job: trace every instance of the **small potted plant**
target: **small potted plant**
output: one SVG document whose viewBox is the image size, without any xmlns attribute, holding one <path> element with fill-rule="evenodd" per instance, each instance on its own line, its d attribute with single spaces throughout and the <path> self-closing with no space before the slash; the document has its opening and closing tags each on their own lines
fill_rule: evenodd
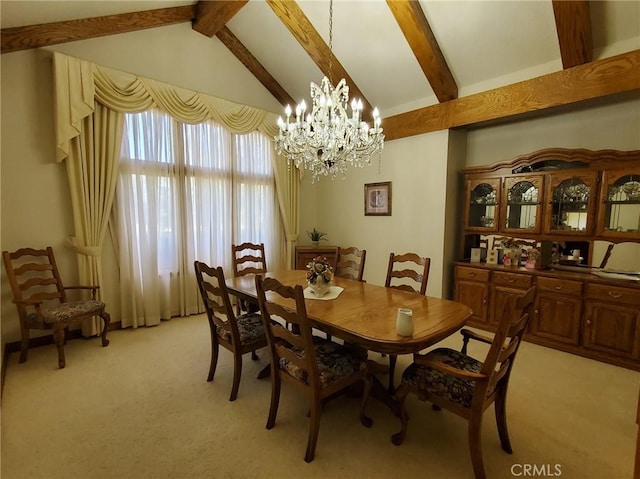
<svg viewBox="0 0 640 479">
<path fill-rule="evenodd" d="M 314 227 L 312 231 L 307 231 L 307 233 L 312 242 L 314 246 L 318 246 L 320 240 L 326 240 L 325 235 L 326 237 L 327 233 L 319 231 Z"/>
</svg>

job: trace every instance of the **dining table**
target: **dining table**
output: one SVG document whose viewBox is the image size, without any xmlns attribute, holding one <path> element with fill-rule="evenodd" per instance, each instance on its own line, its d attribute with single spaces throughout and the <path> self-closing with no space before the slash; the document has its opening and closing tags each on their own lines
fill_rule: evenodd
<svg viewBox="0 0 640 479">
<path fill-rule="evenodd" d="M 391 355 L 414 354 L 435 344 L 462 328 L 472 313 L 470 307 L 454 301 L 344 278 L 334 277 L 332 294 L 326 295 L 332 299 L 314 297 L 308 290 L 305 294 L 305 306 L 310 323 L 313 327 L 350 344 L 359 346 L 371 351 Z M 257 303 L 255 274 L 226 278 L 226 286 L 230 294 L 248 302 Z M 261 276 L 274 278 L 286 286 L 307 285 L 306 270 L 283 270 L 265 273 Z M 400 336 L 396 329 L 398 308 L 409 308 L 412 312 L 413 332 L 411 336 Z M 267 291 L 267 299 L 287 307 L 287 300 Z M 397 413 L 393 398 L 388 395 L 381 398 Z M 377 372 L 389 371 L 381 365 Z M 392 385 L 388 390 L 393 395 Z"/>
</svg>

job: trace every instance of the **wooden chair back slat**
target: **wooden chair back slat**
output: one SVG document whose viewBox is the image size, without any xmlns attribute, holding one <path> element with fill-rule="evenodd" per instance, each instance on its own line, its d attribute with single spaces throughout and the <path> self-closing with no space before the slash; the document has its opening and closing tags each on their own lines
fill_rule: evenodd
<svg viewBox="0 0 640 479">
<path fill-rule="evenodd" d="M 48 278 L 31 278 L 24 282 L 19 284 L 19 286 L 22 291 L 28 290 L 34 286 L 38 286 L 57 285 L 57 280 L 52 277 Z"/>
<path fill-rule="evenodd" d="M 264 245 L 263 243 L 257 244 L 245 242 L 239 245 L 232 245 L 232 260 L 234 271 L 234 277 L 243 276 L 249 274 L 257 274 L 266 273 L 267 268 Z"/>
<path fill-rule="evenodd" d="M 424 295 L 426 292 L 430 267 L 430 258 L 426 257 L 422 257 L 414 253 L 408 253 L 397 255 L 390 252 L 387 274 L 385 282 L 386 287 L 394 288 L 408 291 L 412 291 Z M 393 277 L 400 280 L 408 279 L 418 284 L 416 288 L 407 283 L 399 284 L 392 284 Z M 411 263 L 412 269 L 407 268 L 401 263 Z"/>
<path fill-rule="evenodd" d="M 66 302 L 66 296 L 51 247 L 44 249 L 23 248 L 12 253 L 3 251 L 3 260 L 13 295 L 15 300 L 58 299 L 61 303 Z M 54 288 L 55 292 L 50 291 Z"/>
<path fill-rule="evenodd" d="M 30 271 L 52 271 L 52 264 L 34 263 L 28 263 L 15 268 L 15 274 L 18 276 Z"/>
<path fill-rule="evenodd" d="M 363 276 L 366 257 L 366 250 L 361 250 L 356 247 L 350 247 L 344 248 L 338 247 L 337 249 L 336 260 L 334 268 L 334 274 L 339 277 L 361 281 L 363 280 Z"/>
</svg>

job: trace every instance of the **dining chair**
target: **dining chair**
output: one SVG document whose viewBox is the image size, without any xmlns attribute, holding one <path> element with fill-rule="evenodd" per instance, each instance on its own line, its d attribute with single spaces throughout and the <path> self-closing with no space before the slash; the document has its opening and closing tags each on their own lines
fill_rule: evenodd
<svg viewBox="0 0 640 479">
<path fill-rule="evenodd" d="M 363 281 L 363 276 L 366 257 L 366 250 L 361 250 L 356 247 L 349 247 L 345 248 L 337 247 L 336 262 L 334 268 L 334 272 L 335 276 L 359 281 Z"/>
<path fill-rule="evenodd" d="M 217 365 L 220 345 L 233 354 L 234 362 L 234 371 L 232 387 L 229 401 L 233 401 L 237 398 L 242 370 L 242 355 L 251 352 L 253 361 L 257 359 L 256 350 L 267 347 L 267 340 L 260 312 L 247 313 L 236 316 L 230 300 L 222 267 L 213 268 L 202 262 L 195 260 L 194 265 L 197 282 L 207 315 L 210 329 L 212 353 L 207 382 L 213 381 Z M 258 377 L 264 377 L 264 371 Z"/>
<path fill-rule="evenodd" d="M 306 311 L 303 288 L 300 284 L 293 287 L 282 285 L 278 280 L 257 275 L 255 279 L 257 294 L 271 354 L 271 372 L 272 388 L 270 408 L 266 428 L 270 430 L 274 427 L 278 410 L 282 381 L 287 382 L 306 394 L 310 401 L 310 419 L 308 440 L 305 456 L 305 462 L 311 462 L 314 457 L 318 438 L 322 403 L 337 393 L 358 382 L 364 382 L 364 390 L 360 404 L 359 415 L 361 423 L 367 427 L 371 426 L 372 421 L 364 415 L 365 401 L 371 388 L 371 378 L 368 374 L 367 363 L 367 351 L 361 348 L 345 346 L 314 335 Z M 291 329 L 286 328 L 286 324 L 291 324 Z M 280 304 L 280 299 L 287 307 Z"/>
<path fill-rule="evenodd" d="M 19 362 L 23 363 L 27 360 L 31 329 L 52 330 L 58 354 L 58 368 L 64 368 L 66 364 L 64 348 L 69 327 L 97 315 L 102 318 L 104 325 L 101 335 L 102 347 L 108 346 L 109 342 L 106 338 L 111 316 L 105 311 L 105 304 L 95 298 L 99 286 L 64 286 L 59 273 L 52 248 L 47 246 L 46 249 L 21 248 L 13 252 L 3 251 L 3 260 L 13 296 L 13 301 L 17 307 L 21 332 L 21 349 Z M 83 291 L 91 291 L 91 299 L 69 301 L 66 293 L 72 290 Z"/>
<path fill-rule="evenodd" d="M 392 442 L 398 446 L 403 442 L 407 429 L 407 414 L 403 404 L 409 392 L 416 394 L 419 400 L 432 402 L 435 409 L 445 408 L 468 421 L 468 430 L 470 454 L 476 479 L 485 479 L 485 474 L 481 449 L 481 425 L 484 411 L 494 402 L 496 422 L 502 448 L 508 453 L 512 453 L 506 419 L 506 399 L 509 380 L 519 347 L 532 312 L 532 308 L 537 288 L 533 286 L 521 294 L 512 296 L 507 299 L 500 322 L 492 339 L 468 329 L 462 329 L 463 345 L 461 352 L 446 348 L 439 348 L 424 354 L 415 354 L 413 363 L 407 367 L 403 374 L 401 383 L 396 392 L 396 398 L 399 404 L 402 431 L 392 436 Z M 467 346 L 470 338 L 491 345 L 483 362 L 467 355 Z"/>
<path fill-rule="evenodd" d="M 232 244 L 232 260 L 234 271 L 234 276 L 238 277 L 250 274 L 255 274 L 266 273 L 267 268 L 264 244 L 262 243 L 258 244 L 247 242 L 238 245 Z M 244 312 L 253 312 L 258 311 L 258 306 L 239 299 L 236 302 L 237 315 L 242 314 Z"/>
<path fill-rule="evenodd" d="M 430 265 L 430 258 L 426 257 L 422 257 L 414 253 L 408 253 L 397 255 L 394 253 L 390 253 L 385 286 L 418 293 L 424 295 L 426 294 Z M 399 284 L 391 284 L 392 280 L 402 282 Z M 413 282 L 417 283 L 417 286 L 412 285 Z"/>
<path fill-rule="evenodd" d="M 425 295 L 426 293 L 430 267 L 430 258 L 426 257 L 422 257 L 414 253 L 408 253 L 397 255 L 394 252 L 390 253 L 387 272 L 385 283 L 386 287 L 393 288 Z M 394 378 L 397 356 L 389 355 L 389 391 L 393 393 L 394 387 Z M 400 281 L 400 284 L 392 284 L 392 279 L 395 283 Z M 410 283 L 417 283 L 416 287 Z"/>
<path fill-rule="evenodd" d="M 238 245 L 232 244 L 232 256 L 234 272 L 234 277 L 243 276 L 249 274 L 253 274 L 266 273 L 267 269 L 264 244 L 263 243 L 257 244 L 245 242 Z"/>
</svg>

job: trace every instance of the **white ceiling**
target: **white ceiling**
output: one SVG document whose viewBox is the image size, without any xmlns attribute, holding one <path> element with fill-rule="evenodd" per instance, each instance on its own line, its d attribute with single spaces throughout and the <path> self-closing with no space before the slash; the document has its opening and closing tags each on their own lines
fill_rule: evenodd
<svg viewBox="0 0 640 479">
<path fill-rule="evenodd" d="M 460 97 L 534 77 L 562 69 L 551 0 L 521 1 L 441 1 L 419 0 L 456 82 Z M 437 103 L 435 96 L 385 1 L 381 0 L 334 0 L 333 50 L 336 57 L 349 73 L 371 104 L 378 106 L 384 117 Z M 251 0 L 227 25 L 231 30 L 295 100 L 308 98 L 310 81 L 319 82 L 323 75 L 320 71 L 263 0 Z M 21 26 L 192 4 L 196 2 L 154 1 L 25 1 L 1 0 L 0 5 L 1 28 Z M 640 48 L 640 0 L 590 2 L 595 60 Z M 323 38 L 329 44 L 329 1 L 299 0 L 299 5 Z"/>
</svg>

